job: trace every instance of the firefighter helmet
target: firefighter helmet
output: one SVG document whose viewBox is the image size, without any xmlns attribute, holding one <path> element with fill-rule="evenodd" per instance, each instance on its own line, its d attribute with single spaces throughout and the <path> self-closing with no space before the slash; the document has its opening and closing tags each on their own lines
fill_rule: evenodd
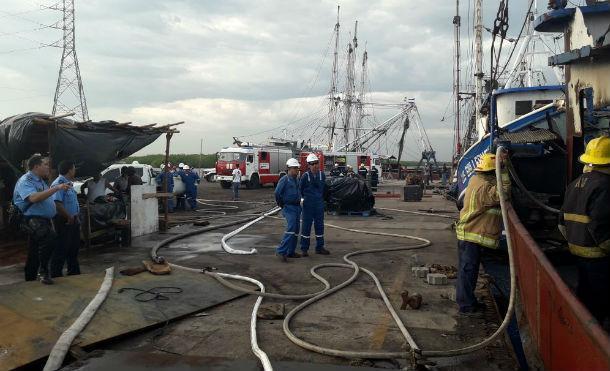
<svg viewBox="0 0 610 371">
<path fill-rule="evenodd" d="M 496 157 L 494 154 L 490 153 L 484 153 L 481 157 L 475 169 L 475 171 L 482 172 L 487 172 L 492 171 L 496 169 L 495 163 L 496 161 Z"/>
<path fill-rule="evenodd" d="M 313 153 L 310 153 L 307 157 L 306 159 L 307 163 L 318 162 L 319 160 L 317 156 Z"/>
<path fill-rule="evenodd" d="M 606 136 L 602 136 L 594 139 L 589 142 L 586 147 L 585 153 L 579 157 L 579 161 L 585 164 L 606 166 L 610 164 L 610 137 Z"/>
<path fill-rule="evenodd" d="M 291 158 L 287 160 L 286 165 L 289 169 L 290 168 L 294 167 L 299 168 L 300 166 L 299 162 L 295 159 L 293 158 Z"/>
</svg>

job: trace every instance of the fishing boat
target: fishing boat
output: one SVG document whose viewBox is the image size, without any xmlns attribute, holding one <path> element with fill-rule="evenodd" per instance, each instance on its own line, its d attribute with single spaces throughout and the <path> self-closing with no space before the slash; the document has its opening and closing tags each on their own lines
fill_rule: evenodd
<svg viewBox="0 0 610 371">
<path fill-rule="evenodd" d="M 549 64 L 563 70 L 565 81 L 557 85 L 524 86 L 492 89 L 487 96 L 477 97 L 477 116 L 473 121 L 478 135 L 463 153 L 458 153 L 456 173 L 460 192 L 466 187 L 478 158 L 485 152 L 493 152 L 499 144 L 510 150 L 510 169 L 514 187 L 506 228 L 510 231 L 514 251 L 519 292 L 516 319 L 519 325 L 518 339 L 528 355 L 527 360 L 531 366 L 541 366 L 547 369 L 610 370 L 610 341 L 608 334 L 576 297 L 575 292 L 574 258 L 567 252 L 566 243 L 557 231 L 557 220 L 566 186 L 583 171 L 577 160 L 590 139 L 609 133 L 610 103 L 610 38 L 609 34 L 610 4 L 606 1 L 587 1 L 587 5 L 568 8 L 561 2 L 552 2 L 548 11 L 535 17 L 530 8 L 526 17 L 531 19 L 532 30 L 537 34 L 550 33 L 557 39 L 563 38 L 564 50 L 548 57 Z M 481 109 L 486 104 L 487 112 Z"/>
</svg>

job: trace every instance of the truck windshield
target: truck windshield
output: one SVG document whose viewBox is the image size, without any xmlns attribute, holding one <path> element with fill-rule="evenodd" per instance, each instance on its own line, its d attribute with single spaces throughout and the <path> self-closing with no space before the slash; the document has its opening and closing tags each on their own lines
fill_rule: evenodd
<svg viewBox="0 0 610 371">
<path fill-rule="evenodd" d="M 220 153 L 219 154 L 219 160 L 226 161 L 241 161 L 245 160 L 245 154 L 241 153 L 227 152 L 222 152 Z"/>
</svg>

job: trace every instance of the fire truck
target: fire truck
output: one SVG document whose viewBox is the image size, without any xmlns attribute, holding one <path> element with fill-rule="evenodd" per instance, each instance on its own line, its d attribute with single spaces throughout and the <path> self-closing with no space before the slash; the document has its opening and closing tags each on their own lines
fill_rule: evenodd
<svg viewBox="0 0 610 371">
<path fill-rule="evenodd" d="M 221 187 L 227 189 L 231 187 L 233 177 L 232 173 L 234 169 L 239 168 L 242 174 L 241 182 L 245 184 L 248 189 L 254 189 L 266 184 L 271 184 L 276 185 L 280 178 L 286 174 L 286 161 L 294 155 L 292 149 L 286 147 L 272 146 L 257 146 L 246 143 L 238 142 L 235 146 L 223 148 L 217 155 L 216 170 L 216 180 L 220 182 Z"/>
</svg>

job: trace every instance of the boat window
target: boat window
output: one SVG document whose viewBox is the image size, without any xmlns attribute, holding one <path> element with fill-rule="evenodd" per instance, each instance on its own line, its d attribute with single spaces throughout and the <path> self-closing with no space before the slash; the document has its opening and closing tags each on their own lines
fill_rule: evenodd
<svg viewBox="0 0 610 371">
<path fill-rule="evenodd" d="M 537 100 L 536 99 L 535 104 L 539 108 L 543 106 L 547 105 L 553 102 L 553 100 Z"/>
<path fill-rule="evenodd" d="M 532 103 L 531 99 L 526 101 L 516 101 L 515 104 L 515 115 L 517 116 L 521 116 L 526 114 L 532 111 Z"/>
</svg>

